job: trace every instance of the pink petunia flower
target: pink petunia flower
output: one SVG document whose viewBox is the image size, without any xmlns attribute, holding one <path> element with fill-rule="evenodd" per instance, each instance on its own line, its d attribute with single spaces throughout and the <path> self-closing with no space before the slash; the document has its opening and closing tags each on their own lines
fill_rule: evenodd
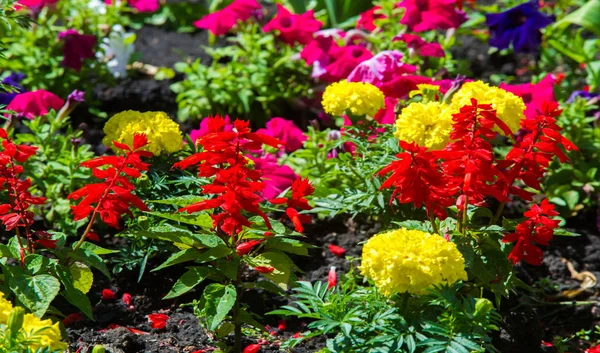
<svg viewBox="0 0 600 353">
<path fill-rule="evenodd" d="M 152 13 L 157 11 L 160 7 L 160 5 L 159 0 L 128 0 L 129 7 L 130 6 L 134 8 L 138 11 L 144 13 Z"/>
<path fill-rule="evenodd" d="M 201 120 L 199 129 L 192 130 L 190 133 L 190 139 L 196 144 L 196 140 L 208 134 L 209 132 L 208 124 L 209 120 L 208 118 L 205 118 Z M 227 114 L 224 118 L 225 123 L 224 130 L 224 131 L 228 132 L 233 130 L 233 125 L 228 115 Z"/>
<path fill-rule="evenodd" d="M 374 120 L 381 124 L 395 124 L 397 114 L 395 110 L 398 103 L 398 99 L 391 97 L 385 97 L 385 108 L 380 110 L 374 117 Z"/>
<path fill-rule="evenodd" d="M 456 0 L 403 0 L 397 6 L 405 8 L 405 13 L 400 23 L 407 25 L 408 29 L 415 32 L 419 32 L 423 31 L 456 28 L 466 21 L 467 17 L 465 12 L 461 11 L 456 8 Z"/>
<path fill-rule="evenodd" d="M 278 117 L 274 117 L 266 123 L 266 129 L 260 129 L 256 132 L 274 137 L 284 143 L 286 152 L 290 153 L 302 148 L 303 144 L 307 139 L 307 136 L 291 121 Z"/>
<path fill-rule="evenodd" d="M 312 78 L 317 78 L 325 73 L 325 67 L 330 64 L 333 60 L 330 54 L 333 49 L 339 48 L 339 46 L 335 41 L 334 36 L 330 36 L 316 35 L 314 40 L 304 47 L 299 56 L 309 65 L 313 66 Z"/>
<path fill-rule="evenodd" d="M 373 54 L 367 49 L 362 46 L 356 45 L 349 45 L 343 47 L 333 48 L 329 54 L 332 60 L 328 65 L 323 68 L 323 74 L 319 76 L 319 79 L 328 82 L 336 82 L 347 78 L 350 73 L 361 63 L 373 57 Z"/>
<path fill-rule="evenodd" d="M 286 165 L 279 165 L 275 156 L 268 154 L 260 158 L 250 157 L 254 163 L 255 169 L 261 171 L 263 180 L 265 180 L 266 187 L 263 191 L 263 197 L 266 199 L 272 199 L 278 196 L 283 191 L 292 186 L 292 184 L 298 177 L 290 167 Z"/>
<path fill-rule="evenodd" d="M 40 116 L 46 115 L 50 109 L 59 110 L 64 104 L 64 100 L 52 93 L 44 90 L 36 90 L 36 91 L 21 93 L 14 98 L 6 108 L 7 110 L 11 110 L 17 113 L 17 116 L 33 119 Z"/>
<path fill-rule="evenodd" d="M 78 30 L 71 29 L 60 32 L 58 38 L 64 42 L 63 51 L 64 58 L 62 62 L 63 66 L 71 68 L 77 71 L 80 71 L 83 65 L 83 60 L 95 57 L 94 48 L 96 41 L 96 36 L 80 34 L 76 31 Z"/>
<path fill-rule="evenodd" d="M 501 83 L 499 87 L 520 97 L 521 97 L 526 105 L 525 115 L 527 119 L 534 119 L 539 113 L 544 102 L 556 102 L 554 91 L 554 87 L 556 83 L 555 77 L 551 74 L 547 74 L 539 83 L 535 84 L 530 83 L 515 85 Z"/>
<path fill-rule="evenodd" d="M 209 30 L 215 35 L 223 35 L 233 28 L 238 21 L 247 21 L 254 13 L 262 8 L 257 2 L 256 0 L 233 0 L 235 1 L 221 10 L 214 12 L 203 17 L 199 20 L 194 22 L 195 27 Z"/>
<path fill-rule="evenodd" d="M 440 44 L 436 42 L 430 43 L 427 42 L 417 35 L 411 34 L 403 34 L 393 38 L 393 41 L 402 41 L 406 43 L 407 47 L 413 51 L 418 55 L 424 57 L 444 57 L 445 53 L 443 49 Z"/>
<path fill-rule="evenodd" d="M 406 64 L 401 61 L 403 55 L 400 51 L 393 50 L 383 51 L 371 58 L 362 62 L 356 66 L 352 72 L 348 75 L 347 80 L 350 82 L 363 82 L 370 83 L 378 87 L 385 82 L 387 82 L 400 75 L 414 73 L 417 69 L 415 66 Z"/>
<path fill-rule="evenodd" d="M 279 38 L 284 42 L 290 45 L 297 43 L 304 45 L 310 43 L 313 38 L 314 33 L 318 31 L 323 26 L 322 22 L 315 19 L 314 14 L 312 10 L 300 15 L 292 13 L 282 5 L 277 4 L 277 15 L 263 27 L 263 32 L 269 32 L 275 30 L 279 31 Z"/>
<path fill-rule="evenodd" d="M 391 97 L 399 99 L 404 99 L 412 90 L 416 90 L 418 84 L 427 83 L 432 84 L 432 79 L 427 77 L 415 75 L 399 75 L 386 82 L 382 83 L 379 87 L 386 97 Z"/>
<path fill-rule="evenodd" d="M 42 8 L 56 4 L 59 0 L 18 0 L 15 5 L 15 9 L 18 10 L 25 8 L 27 8 L 33 12 L 35 13 L 39 12 Z"/>
</svg>

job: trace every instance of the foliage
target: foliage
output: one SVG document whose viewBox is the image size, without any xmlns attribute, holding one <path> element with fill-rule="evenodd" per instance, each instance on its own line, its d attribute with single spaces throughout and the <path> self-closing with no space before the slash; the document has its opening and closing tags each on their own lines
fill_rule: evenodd
<svg viewBox="0 0 600 353">
<path fill-rule="evenodd" d="M 490 330 L 495 330 L 500 320 L 499 315 L 493 311 L 491 302 L 482 298 L 476 299 L 461 293 L 462 284 L 444 287 L 435 288 L 425 295 L 416 298 L 406 294 L 390 298 L 378 293 L 373 286 L 361 286 L 357 277 L 350 273 L 338 288 L 331 290 L 322 282 L 311 283 L 299 282 L 292 295 L 293 304 L 270 313 L 314 320 L 306 326 L 310 331 L 303 333 L 303 337 L 286 341 L 286 346 L 294 346 L 306 339 L 320 335 L 330 335 L 334 337 L 327 341 L 327 352 L 420 352 L 483 352 L 496 351 L 491 344 L 491 339 L 488 334 Z"/>
<path fill-rule="evenodd" d="M 309 84 L 309 72 L 304 63 L 293 58 L 297 52 L 291 47 L 279 44 L 272 33 L 262 33 L 256 24 L 248 24 L 237 36 L 228 38 L 228 45 L 216 48 L 205 48 L 212 61 L 211 65 L 203 64 L 199 58 L 192 63 L 177 63 L 174 68 L 185 75 L 185 79 L 172 85 L 172 89 L 177 95 L 179 120 L 197 119 L 213 114 L 230 115 L 258 122 L 264 122 L 272 116 L 282 113 L 286 105 L 293 105 L 298 96 L 305 100 L 312 97 L 312 91 Z"/>
</svg>

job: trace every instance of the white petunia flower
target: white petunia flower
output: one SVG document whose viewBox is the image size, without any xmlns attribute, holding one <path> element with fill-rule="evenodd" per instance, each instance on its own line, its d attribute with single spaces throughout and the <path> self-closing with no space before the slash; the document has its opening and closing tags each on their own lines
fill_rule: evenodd
<svg viewBox="0 0 600 353">
<path fill-rule="evenodd" d="M 121 25 L 114 25 L 108 37 L 104 38 L 100 46 L 101 51 L 97 53 L 97 58 L 107 61 L 107 66 L 110 72 L 117 78 L 122 78 L 127 76 L 126 66 L 128 65 L 131 56 L 134 52 L 134 43 L 137 36 L 133 33 L 126 33 Z"/>
</svg>

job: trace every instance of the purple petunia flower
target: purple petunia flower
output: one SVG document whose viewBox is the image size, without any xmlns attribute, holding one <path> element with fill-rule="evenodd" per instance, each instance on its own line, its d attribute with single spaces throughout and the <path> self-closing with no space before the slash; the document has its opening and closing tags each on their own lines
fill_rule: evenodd
<svg viewBox="0 0 600 353">
<path fill-rule="evenodd" d="M 64 57 L 63 62 L 63 66 L 79 71 L 80 71 L 83 65 L 83 60 L 89 58 L 95 58 L 94 48 L 96 41 L 96 37 L 92 35 L 84 35 L 73 29 L 70 29 L 65 31 L 59 32 L 59 40 L 64 41 L 63 52 Z"/>
<path fill-rule="evenodd" d="M 538 51 L 541 41 L 542 36 L 540 30 L 553 22 L 555 18 L 546 15 L 538 11 L 539 7 L 538 1 L 534 0 L 519 5 L 501 13 L 486 15 L 486 22 L 490 30 L 491 38 L 490 36 L 489 45 L 501 50 L 507 48 L 512 44 L 514 51 L 518 53 L 528 53 Z"/>
<path fill-rule="evenodd" d="M 25 75 L 20 73 L 12 73 L 1 81 L 3 85 L 15 87 L 16 91 L 14 92 L 0 92 L 0 105 L 8 105 L 18 94 L 23 92 L 24 90 L 22 86 L 20 86 L 20 82 L 25 78 Z"/>
<path fill-rule="evenodd" d="M 585 100 L 590 100 L 596 98 L 600 99 L 600 93 L 593 93 L 588 91 L 580 90 L 575 90 L 577 91 L 573 91 L 569 98 L 568 97 L 567 103 L 573 103 L 577 97 L 579 97 Z"/>
</svg>

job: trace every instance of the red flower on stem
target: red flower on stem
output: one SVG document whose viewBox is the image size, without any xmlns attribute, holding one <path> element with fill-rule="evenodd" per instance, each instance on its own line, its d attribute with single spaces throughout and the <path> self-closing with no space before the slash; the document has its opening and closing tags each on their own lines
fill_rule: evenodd
<svg viewBox="0 0 600 353">
<path fill-rule="evenodd" d="M 68 195 L 68 199 L 81 200 L 77 206 L 71 206 L 75 221 L 83 219 L 91 215 L 91 220 L 81 240 L 85 240 L 97 215 L 108 225 L 114 228 L 119 228 L 119 221 L 123 214 L 131 214 L 130 208 L 133 206 L 143 211 L 149 210 L 144 202 L 132 193 L 135 188 L 129 179 L 141 177 L 141 171 L 147 171 L 149 165 L 141 161 L 141 157 L 151 157 L 153 153 L 140 150 L 149 143 L 145 135 L 135 135 L 132 147 L 116 141 L 112 143 L 119 149 L 125 152 L 125 156 L 103 156 L 81 163 L 82 167 L 91 168 L 94 176 L 99 179 L 104 179 L 104 182 L 89 184 Z M 107 167 L 102 169 L 99 167 Z"/>
<path fill-rule="evenodd" d="M 524 214 L 528 219 L 520 223 L 516 228 L 514 233 L 505 235 L 502 241 L 506 243 L 515 243 L 515 244 L 509 256 L 509 260 L 516 264 L 522 260 L 532 265 L 541 265 L 543 258 L 543 253 L 537 244 L 547 246 L 554 233 L 554 229 L 558 228 L 559 221 L 548 218 L 559 215 L 555 210 L 554 205 L 550 204 L 545 198 L 539 206 L 535 204 Z"/>
<path fill-rule="evenodd" d="M 284 198 L 279 198 L 271 199 L 270 202 L 274 204 L 287 204 L 286 214 L 294 225 L 296 231 L 301 233 L 304 231 L 303 224 L 310 223 L 311 219 L 310 215 L 302 214 L 298 213 L 298 209 L 303 210 L 311 210 L 312 208 L 305 197 L 313 194 L 315 189 L 314 188 L 307 179 L 298 179 L 292 183 L 292 196 L 290 199 Z"/>
</svg>

